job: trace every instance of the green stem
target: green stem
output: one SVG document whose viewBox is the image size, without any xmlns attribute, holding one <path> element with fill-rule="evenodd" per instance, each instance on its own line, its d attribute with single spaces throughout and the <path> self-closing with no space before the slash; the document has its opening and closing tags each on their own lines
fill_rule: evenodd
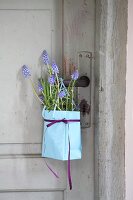
<svg viewBox="0 0 133 200">
<path fill-rule="evenodd" d="M 51 96 L 51 84 L 50 86 L 50 98 Z"/>
<path fill-rule="evenodd" d="M 73 109 L 73 102 L 74 94 L 73 96 L 74 91 L 75 79 L 72 84 L 71 94 L 72 93 L 71 99 L 72 111 Z"/>
<path fill-rule="evenodd" d="M 45 104 L 48 108 L 49 104 L 47 100 L 46 96 L 42 90 L 42 93 L 44 97 Z"/>
<path fill-rule="evenodd" d="M 61 98 L 62 109 L 63 111 L 63 102 Z"/>
<path fill-rule="evenodd" d="M 48 73 L 51 75 L 53 74 L 51 73 L 49 64 L 47 64 Z"/>
<path fill-rule="evenodd" d="M 34 85 L 31 79 L 29 79 L 31 83 L 33 91 L 33 92 L 39 101 L 44 105 L 44 102 L 41 100 L 36 92 Z"/>
<path fill-rule="evenodd" d="M 58 105 L 57 107 L 61 112 L 61 109 Z"/>
<path fill-rule="evenodd" d="M 57 102 L 59 107 L 59 97 L 58 96 L 60 88 L 59 87 L 59 81 L 57 73 L 56 74 L 57 86 Z"/>
<path fill-rule="evenodd" d="M 66 100 L 66 110 L 68 110 L 68 106 L 69 102 L 68 101 L 68 97 L 71 96 L 70 91 L 71 85 L 73 82 L 73 80 L 71 80 L 68 87 L 68 94 Z"/>
<path fill-rule="evenodd" d="M 51 77 L 51 73 L 49 64 L 47 64 L 48 73 L 50 74 Z M 51 95 L 51 89 L 52 89 L 50 84 L 50 97 Z"/>
</svg>

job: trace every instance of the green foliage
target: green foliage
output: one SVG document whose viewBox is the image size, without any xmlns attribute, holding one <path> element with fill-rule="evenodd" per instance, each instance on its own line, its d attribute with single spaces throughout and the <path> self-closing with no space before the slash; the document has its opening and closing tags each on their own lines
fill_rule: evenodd
<svg viewBox="0 0 133 200">
<path fill-rule="evenodd" d="M 29 69 L 27 65 L 22 66 L 22 73 L 24 77 L 24 78 L 28 78 L 30 81 L 35 95 L 41 103 L 42 104 L 44 105 L 45 109 L 50 110 L 61 110 L 72 111 L 76 109 L 77 107 L 74 100 L 75 98 L 75 93 L 74 89 L 75 87 L 75 83 L 78 78 L 79 74 L 77 70 L 73 72 L 71 76 L 71 80 L 69 84 L 68 88 L 66 88 L 63 82 L 63 79 L 59 77 L 59 71 L 58 67 L 54 61 L 51 66 L 49 63 L 50 63 L 48 55 L 45 49 L 42 54 L 42 59 L 44 63 L 47 67 L 48 75 L 47 80 L 45 80 L 42 78 L 39 79 L 39 82 L 38 89 L 40 93 L 36 92 L 34 85 L 30 77 L 31 77 L 31 74 Z"/>
<path fill-rule="evenodd" d="M 76 106 L 74 102 L 75 94 L 74 90 L 75 84 L 75 80 L 71 80 L 67 89 L 64 85 L 64 88 L 61 88 L 63 80 L 58 77 L 58 74 L 55 74 L 55 84 L 53 85 L 49 85 L 51 84 L 47 81 L 49 80 L 44 80 L 43 78 L 39 79 L 40 82 L 43 88 L 42 92 L 41 90 L 41 96 L 42 94 L 44 98 L 43 99 L 44 106 L 45 106 L 47 110 L 65 110 L 69 111 L 77 109 L 76 108 Z M 59 98 L 59 93 L 61 90 L 66 92 L 64 93 L 66 94 L 63 98 Z M 50 73 L 49 73 L 50 76 L 52 74 Z M 49 71 L 51 72 L 51 70 L 47 70 Z M 50 65 L 49 68 L 50 69 Z"/>
</svg>

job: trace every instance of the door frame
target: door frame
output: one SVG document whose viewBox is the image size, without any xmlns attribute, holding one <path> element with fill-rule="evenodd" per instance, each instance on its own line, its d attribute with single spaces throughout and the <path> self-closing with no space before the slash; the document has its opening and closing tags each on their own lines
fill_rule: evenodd
<svg viewBox="0 0 133 200">
<path fill-rule="evenodd" d="M 95 71 L 95 139 L 95 200 L 125 200 L 125 105 L 126 83 L 126 56 L 127 34 L 127 14 L 128 0 L 96 0 L 96 39 L 95 48 L 96 52 Z"/>
</svg>

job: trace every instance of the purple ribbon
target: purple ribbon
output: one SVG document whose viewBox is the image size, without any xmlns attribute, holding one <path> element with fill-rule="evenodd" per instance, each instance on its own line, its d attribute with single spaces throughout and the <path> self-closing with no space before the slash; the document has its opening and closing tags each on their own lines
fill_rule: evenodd
<svg viewBox="0 0 133 200">
<path fill-rule="evenodd" d="M 68 149 L 68 157 L 67 168 L 69 185 L 70 190 L 72 190 L 72 185 L 71 170 L 70 155 L 70 140 L 68 135 L 68 140 L 69 144 Z M 80 122 L 80 120 L 76 119 L 71 119 L 67 120 L 67 119 L 56 120 L 44 119 L 44 121 L 49 122 L 51 123 L 47 124 L 47 127 L 49 127 L 57 123 L 64 122 L 62 123 L 68 124 L 70 122 Z M 51 172 L 58 178 L 57 174 L 47 165 Z"/>
<path fill-rule="evenodd" d="M 58 174 L 52 169 L 46 161 L 45 162 L 45 163 L 48 168 L 53 174 L 56 178 L 59 178 Z"/>
<path fill-rule="evenodd" d="M 68 136 L 69 145 L 68 154 L 67 170 L 69 172 L 67 173 L 68 175 L 69 187 L 71 191 L 72 189 L 72 182 L 71 173 L 71 169 L 70 156 L 70 140 Z"/>
<path fill-rule="evenodd" d="M 70 122 L 80 122 L 80 120 L 76 119 L 72 119 L 66 120 L 68 119 L 54 120 L 44 119 L 44 121 L 49 122 L 51 123 L 47 124 L 47 127 L 49 127 L 57 123 L 64 122 L 62 123 L 68 124 Z"/>
</svg>

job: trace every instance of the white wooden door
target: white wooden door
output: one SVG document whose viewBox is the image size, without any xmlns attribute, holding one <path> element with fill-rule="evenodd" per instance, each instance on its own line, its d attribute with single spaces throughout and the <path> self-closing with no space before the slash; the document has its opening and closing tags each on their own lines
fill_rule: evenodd
<svg viewBox="0 0 133 200">
<path fill-rule="evenodd" d="M 41 146 L 43 127 L 43 123 L 41 115 L 41 106 L 34 96 L 30 84 L 28 80 L 24 80 L 21 74 L 21 67 L 24 63 L 30 66 L 33 81 L 37 86 L 37 79 L 41 72 L 40 56 L 43 50 L 46 49 L 50 56 L 56 60 L 58 65 L 62 67 L 62 9 L 68 1 L 57 0 L 0 0 L 0 200 L 43 200 L 64 200 L 62 199 L 71 200 L 87 200 L 85 199 L 93 200 L 93 139 L 92 135 L 85 131 L 83 140 L 84 150 L 83 161 L 72 161 L 73 189 L 72 193 L 69 191 L 67 183 L 66 169 L 66 165 L 63 161 L 48 160 L 49 164 L 57 171 L 59 172 L 60 179 L 57 180 L 50 172 L 46 166 L 43 158 L 41 158 Z"/>
</svg>

